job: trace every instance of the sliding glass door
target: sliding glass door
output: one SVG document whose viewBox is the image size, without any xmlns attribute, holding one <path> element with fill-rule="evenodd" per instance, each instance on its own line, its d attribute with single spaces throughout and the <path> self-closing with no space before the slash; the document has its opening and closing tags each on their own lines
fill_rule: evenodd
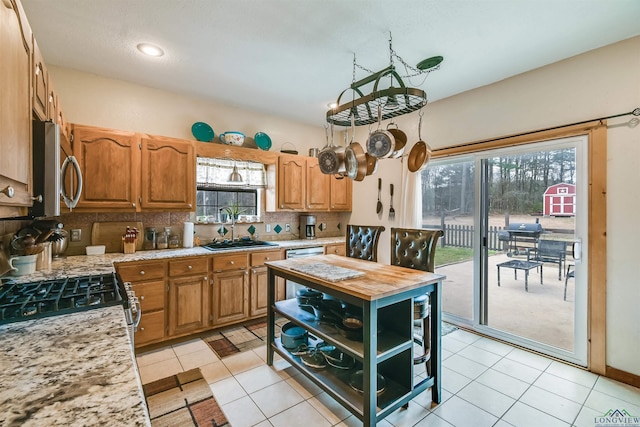
<svg viewBox="0 0 640 427">
<path fill-rule="evenodd" d="M 448 276 L 443 288 L 443 307 L 445 319 L 462 326 L 470 327 L 489 335 L 582 365 L 586 365 L 586 307 L 587 297 L 585 245 L 580 244 L 587 236 L 586 148 L 588 143 L 586 136 L 531 144 L 434 162 L 422 174 L 423 196 L 423 227 L 444 229 L 445 235 L 436 252 L 436 271 Z"/>
</svg>

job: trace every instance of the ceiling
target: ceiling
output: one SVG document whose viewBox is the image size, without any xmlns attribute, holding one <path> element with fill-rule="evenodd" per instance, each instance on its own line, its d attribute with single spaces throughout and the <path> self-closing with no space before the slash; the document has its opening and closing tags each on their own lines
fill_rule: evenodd
<svg viewBox="0 0 640 427">
<path fill-rule="evenodd" d="M 352 81 L 354 52 L 359 64 L 374 72 L 389 66 L 389 36 L 391 32 L 394 51 L 412 67 L 425 58 L 440 55 L 445 58 L 439 69 L 423 77 L 404 79 L 407 85 L 424 89 L 432 102 L 640 34 L 640 0 L 453 0 L 447 1 L 419 0 L 137 0 L 21 0 L 47 64 L 70 68 L 152 87 L 200 97 L 312 124 L 324 125 L 327 108 Z M 160 58 L 145 57 L 137 51 L 136 44 L 147 41 L 161 46 L 166 54 Z M 357 69 L 356 79 L 365 78 L 369 73 Z M 399 75 L 407 75 L 398 61 Z"/>
</svg>

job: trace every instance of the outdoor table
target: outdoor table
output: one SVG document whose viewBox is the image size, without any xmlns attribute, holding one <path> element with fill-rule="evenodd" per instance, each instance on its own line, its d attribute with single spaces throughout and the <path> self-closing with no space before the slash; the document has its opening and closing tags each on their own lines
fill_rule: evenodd
<svg viewBox="0 0 640 427">
<path fill-rule="evenodd" d="M 510 260 L 509 261 L 503 262 L 496 265 L 497 269 L 498 286 L 500 286 L 500 268 L 503 267 L 510 268 L 514 269 L 514 277 L 517 281 L 517 270 L 524 270 L 525 274 L 525 289 L 528 293 L 528 280 L 529 270 L 540 267 L 540 284 L 543 285 L 543 263 L 534 261 Z"/>
</svg>

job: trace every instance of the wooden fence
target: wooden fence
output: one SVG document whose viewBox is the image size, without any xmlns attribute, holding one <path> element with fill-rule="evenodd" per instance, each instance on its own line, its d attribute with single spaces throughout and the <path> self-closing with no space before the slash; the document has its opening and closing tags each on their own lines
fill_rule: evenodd
<svg viewBox="0 0 640 427">
<path fill-rule="evenodd" d="M 474 230 L 474 225 L 455 225 L 445 224 L 444 227 L 441 225 L 431 225 L 423 224 L 423 228 L 439 229 L 443 229 L 445 235 L 439 240 L 442 247 L 448 246 L 453 247 L 473 248 Z M 499 240 L 498 235 L 499 231 L 503 230 L 503 227 L 493 226 L 489 226 L 487 246 L 489 250 L 503 250 L 503 242 Z"/>
</svg>

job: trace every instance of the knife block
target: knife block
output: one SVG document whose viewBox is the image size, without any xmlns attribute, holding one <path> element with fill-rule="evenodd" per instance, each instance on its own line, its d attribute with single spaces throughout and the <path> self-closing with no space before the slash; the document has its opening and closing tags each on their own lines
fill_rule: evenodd
<svg viewBox="0 0 640 427">
<path fill-rule="evenodd" d="M 123 250 L 124 254 L 131 254 L 135 253 L 136 249 L 136 242 L 124 242 L 124 237 L 123 240 Z"/>
</svg>

